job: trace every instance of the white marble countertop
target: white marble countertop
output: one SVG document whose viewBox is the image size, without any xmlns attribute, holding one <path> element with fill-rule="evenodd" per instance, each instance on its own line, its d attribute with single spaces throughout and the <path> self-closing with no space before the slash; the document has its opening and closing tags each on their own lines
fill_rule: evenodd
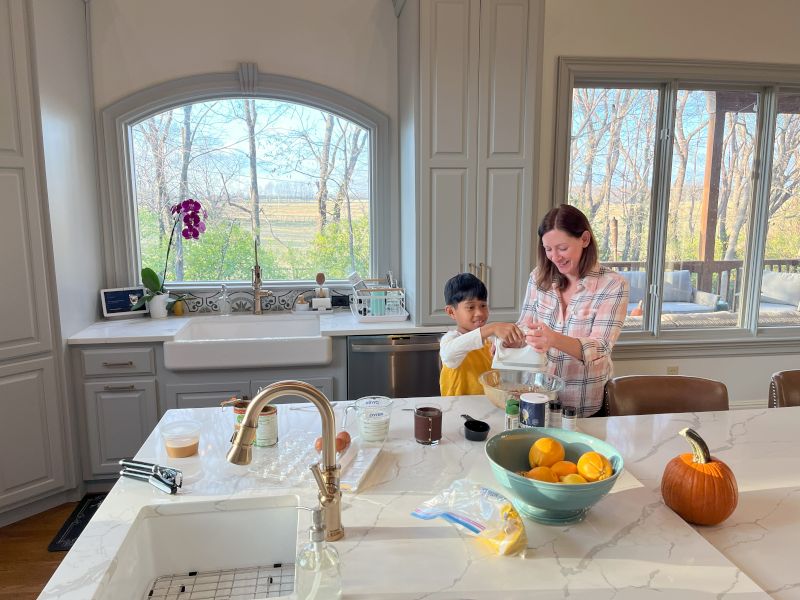
<svg viewBox="0 0 800 600">
<path fill-rule="evenodd" d="M 501 430 L 503 415 L 482 396 L 433 399 L 444 409 L 443 442 L 434 448 L 418 445 L 412 437 L 412 413 L 399 410 L 413 405 L 414 400 L 396 400 L 388 441 L 358 493 L 344 493 L 342 518 L 346 534 L 336 545 L 341 555 L 344 597 L 351 599 L 474 598 L 529 598 L 534 590 L 540 598 L 767 598 L 748 574 L 754 571 L 758 579 L 765 555 L 753 564 L 733 557 L 730 548 L 723 548 L 730 560 L 714 547 L 718 542 L 713 534 L 731 526 L 733 536 L 760 538 L 765 554 L 771 556 L 792 547 L 788 537 L 772 540 L 760 523 L 782 513 L 775 503 L 762 506 L 762 513 L 751 512 L 749 494 L 769 493 L 757 483 L 751 490 L 749 480 L 777 484 L 780 471 L 772 467 L 773 457 L 787 449 L 781 442 L 773 452 L 763 448 L 785 435 L 792 448 L 775 467 L 798 461 L 797 442 L 788 440 L 789 424 L 776 419 L 777 434 L 759 423 L 764 411 L 741 411 L 710 418 L 713 426 L 728 433 L 719 439 L 724 451 L 744 456 L 753 451 L 750 468 L 732 464 L 743 484 L 740 508 L 728 524 L 701 535 L 675 515 L 652 488 L 666 456 L 685 450 L 673 444 L 673 425 L 658 428 L 650 441 L 647 416 L 634 428 L 635 419 L 579 421 L 579 427 L 605 433 L 631 463 L 610 494 L 591 509 L 584 522 L 562 528 L 526 521 L 529 545 L 524 557 L 499 557 L 487 554 L 467 534 L 441 519 L 423 522 L 410 516 L 412 510 L 457 479 L 467 478 L 501 491 L 488 466 L 483 444 L 463 439 L 461 412 L 490 422 L 493 434 Z M 283 488 L 267 483 L 253 468 L 233 466 L 224 461 L 234 417 L 221 409 L 193 409 L 167 412 L 160 424 L 189 416 L 204 423 L 200 456 L 188 459 L 168 459 L 159 441 L 158 428 L 152 433 L 136 458 L 181 467 L 188 477 L 179 496 L 167 496 L 142 482 L 119 480 L 39 597 L 86 600 L 94 597 L 113 568 L 115 554 L 140 509 L 148 505 L 297 493 L 303 503 L 313 503 L 316 491 L 311 480 L 299 487 Z M 292 405 L 278 408 L 281 441 L 316 437 L 319 425 L 317 411 Z M 796 570 L 775 568 L 772 578 L 796 579 Z M 797 503 L 797 488 L 783 487 L 784 501 Z M 690 424 L 697 424 L 698 416 L 681 417 Z M 642 472 L 646 486 L 633 476 Z M 796 482 L 797 465 L 789 472 Z M 717 445 L 707 428 L 699 427 Z M 615 422 L 630 428 L 625 434 Z M 343 406 L 337 405 L 337 423 Z"/>
<path fill-rule="evenodd" d="M 133 318 L 101 320 L 66 339 L 69 345 L 108 344 L 172 341 L 177 333 L 193 318 L 220 316 L 210 313 L 201 315 L 171 316 L 164 319 L 153 319 L 147 316 Z M 408 320 L 397 322 L 376 322 L 364 323 L 357 321 L 350 311 L 345 309 L 320 314 L 320 334 L 325 336 L 369 335 L 415 333 L 434 333 L 447 331 L 451 326 L 419 326 Z M 292 313 L 269 312 L 264 314 L 266 318 L 278 318 L 282 315 L 291 315 Z M 315 313 L 304 312 L 299 314 L 306 315 Z M 237 315 L 230 315 L 234 320 Z"/>
<path fill-rule="evenodd" d="M 800 599 L 800 572 L 797 568 L 797 555 L 800 541 L 800 407 L 782 408 L 586 419 L 581 422 L 581 431 L 604 439 L 620 450 L 624 457 L 626 469 L 649 489 L 660 494 L 660 482 L 664 467 L 672 457 L 690 451 L 687 442 L 677 434 L 684 427 L 692 427 L 704 438 L 712 454 L 730 467 L 737 479 L 739 494 L 738 508 L 724 523 L 711 527 L 697 527 L 696 531 L 772 596 L 778 600 Z"/>
</svg>

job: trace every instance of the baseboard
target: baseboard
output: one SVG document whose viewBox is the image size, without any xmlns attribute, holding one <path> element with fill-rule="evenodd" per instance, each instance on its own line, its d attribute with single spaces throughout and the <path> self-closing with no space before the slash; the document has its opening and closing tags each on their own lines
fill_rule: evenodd
<svg viewBox="0 0 800 600">
<path fill-rule="evenodd" d="M 3 527 L 61 505 L 66 503 L 79 501 L 84 492 L 82 488 L 75 488 L 42 498 L 0 513 L 0 527 Z"/>
</svg>

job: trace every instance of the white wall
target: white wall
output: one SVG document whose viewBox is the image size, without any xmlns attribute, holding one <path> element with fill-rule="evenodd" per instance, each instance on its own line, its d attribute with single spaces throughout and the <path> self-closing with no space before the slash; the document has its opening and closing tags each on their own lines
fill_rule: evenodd
<svg viewBox="0 0 800 600">
<path fill-rule="evenodd" d="M 396 120 L 397 91 L 396 20 L 390 0 L 93 0 L 91 4 L 91 16 L 95 101 L 99 109 L 131 93 L 158 83 L 190 75 L 236 71 L 240 62 L 255 62 L 261 72 L 296 77 L 326 85 L 361 99 Z"/>
<path fill-rule="evenodd" d="M 83 0 L 34 0 L 32 4 L 39 99 L 40 107 L 47 194 L 52 235 L 53 257 L 62 338 L 67 338 L 95 321 L 99 316 L 99 291 L 103 286 L 101 253 L 102 233 L 97 191 L 91 80 L 86 33 L 85 6 Z"/>
</svg>

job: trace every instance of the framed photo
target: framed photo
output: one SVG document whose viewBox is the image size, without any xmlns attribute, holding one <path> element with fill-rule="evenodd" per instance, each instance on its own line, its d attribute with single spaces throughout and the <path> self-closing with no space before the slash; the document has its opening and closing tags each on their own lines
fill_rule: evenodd
<svg viewBox="0 0 800 600">
<path fill-rule="evenodd" d="M 146 304 L 135 311 L 131 310 L 132 305 L 145 294 L 143 286 L 133 287 L 105 289 L 100 290 L 102 309 L 104 317 L 109 318 L 124 316 L 135 316 L 147 314 L 149 310 Z"/>
</svg>

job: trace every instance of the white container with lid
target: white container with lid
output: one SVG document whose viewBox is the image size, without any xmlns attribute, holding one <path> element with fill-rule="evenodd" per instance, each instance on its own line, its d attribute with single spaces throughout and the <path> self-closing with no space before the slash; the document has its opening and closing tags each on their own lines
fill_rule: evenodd
<svg viewBox="0 0 800 600">
<path fill-rule="evenodd" d="M 198 451 L 201 426 L 197 421 L 187 420 L 175 421 L 161 426 L 160 431 L 165 447 L 168 456 L 172 458 L 183 458 L 195 455 Z"/>
<path fill-rule="evenodd" d="M 520 427 L 544 427 L 547 408 L 550 399 L 546 394 L 531 392 L 522 394 L 521 393 L 519 406 L 520 410 Z"/>
</svg>

